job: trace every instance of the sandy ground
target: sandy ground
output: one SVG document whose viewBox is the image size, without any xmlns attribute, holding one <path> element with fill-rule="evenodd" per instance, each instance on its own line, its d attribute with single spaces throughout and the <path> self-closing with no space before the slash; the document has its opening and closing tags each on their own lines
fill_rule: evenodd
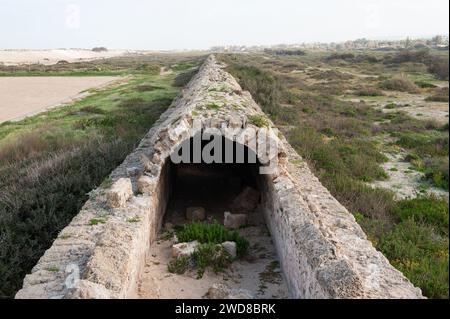
<svg viewBox="0 0 450 319">
<path fill-rule="evenodd" d="M 431 120 L 441 124 L 445 124 L 449 122 L 449 102 L 433 102 L 425 101 L 426 96 L 417 94 L 410 94 L 402 92 L 397 92 L 393 93 L 389 92 L 385 92 L 387 96 L 379 97 L 373 100 L 369 98 L 360 97 L 356 98 L 344 99 L 342 100 L 348 100 L 354 102 L 358 102 L 361 100 L 365 100 L 368 104 L 372 105 L 376 108 L 381 110 L 386 113 L 402 111 L 414 118 L 422 120 Z M 398 106 L 392 109 L 385 108 L 386 104 L 394 103 Z"/>
<path fill-rule="evenodd" d="M 382 108 L 383 112 L 388 112 L 404 111 L 409 115 L 415 118 L 425 120 L 432 120 L 442 124 L 449 123 L 449 106 L 448 102 L 429 102 L 424 100 L 426 96 L 414 94 L 410 94 L 401 92 L 395 92 L 394 94 L 386 98 L 392 101 L 399 105 L 404 105 L 393 109 L 387 109 L 383 107 L 389 103 L 379 105 L 378 107 Z"/>
<path fill-rule="evenodd" d="M 29 64 L 39 63 L 47 65 L 54 64 L 61 60 L 65 60 L 69 62 L 85 61 L 124 55 L 131 52 L 124 50 L 109 50 L 105 52 L 93 52 L 92 50 L 84 49 L 51 49 L 47 50 L 0 50 L 0 62 L 6 65 Z"/>
<path fill-rule="evenodd" d="M 210 287 L 216 284 L 223 284 L 237 295 L 242 294 L 257 299 L 269 299 L 288 298 L 288 290 L 281 273 L 272 241 L 264 226 L 252 226 L 240 230 L 241 235 L 245 236 L 250 242 L 249 255 L 242 260 L 234 261 L 230 267 L 223 273 L 216 274 L 208 269 L 201 279 L 197 279 L 197 274 L 195 268 L 182 275 L 168 273 L 167 266 L 171 259 L 171 247 L 174 242 L 170 239 L 163 240 L 164 235 L 153 245 L 146 261 L 144 272 L 138 285 L 138 298 L 147 299 L 193 299 L 208 298 L 207 294 Z"/>
<path fill-rule="evenodd" d="M 443 190 L 431 186 L 427 183 L 423 181 L 424 175 L 423 173 L 410 169 L 411 165 L 409 162 L 403 161 L 407 153 L 403 151 L 388 153 L 385 154 L 388 159 L 388 161 L 382 165 L 383 168 L 390 178 L 383 181 L 376 181 L 371 184 L 375 187 L 380 187 L 394 191 L 397 199 L 401 199 L 414 198 L 422 194 L 433 194 L 439 197 L 449 198 L 449 193 Z M 428 186 L 425 189 L 424 186 Z"/>
<path fill-rule="evenodd" d="M 85 96 L 87 92 L 81 93 L 91 88 L 95 88 L 102 87 L 120 79 L 120 77 L 0 77 L 0 123 L 11 120 L 18 120 L 25 117 L 30 116 L 65 103 L 69 103 L 75 99 Z"/>
</svg>

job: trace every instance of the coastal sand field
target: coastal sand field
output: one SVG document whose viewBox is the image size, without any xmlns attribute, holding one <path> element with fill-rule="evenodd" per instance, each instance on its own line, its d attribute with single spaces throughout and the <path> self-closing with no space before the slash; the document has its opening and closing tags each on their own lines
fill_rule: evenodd
<svg viewBox="0 0 450 319">
<path fill-rule="evenodd" d="M 87 94 L 85 91 L 91 88 L 95 88 L 102 87 L 122 78 L 119 77 L 113 77 L 104 76 L 100 77 L 0 77 L 0 123 L 7 121 L 20 119 L 40 112 L 65 103 L 68 103 Z"/>
<path fill-rule="evenodd" d="M 0 63 L 7 65 L 30 64 L 38 63 L 47 65 L 54 64 L 62 60 L 72 62 L 86 61 L 125 55 L 131 53 L 131 51 L 123 50 L 111 50 L 99 52 L 95 52 L 91 50 L 83 49 L 60 49 L 38 50 L 32 50 L 0 49 Z"/>
</svg>

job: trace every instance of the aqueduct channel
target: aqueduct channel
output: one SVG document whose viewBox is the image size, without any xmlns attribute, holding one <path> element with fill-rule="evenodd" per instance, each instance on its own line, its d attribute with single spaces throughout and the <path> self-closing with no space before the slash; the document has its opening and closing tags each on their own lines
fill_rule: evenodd
<svg viewBox="0 0 450 319">
<path fill-rule="evenodd" d="M 248 185 L 261 193 L 258 209 L 269 231 L 289 297 L 296 298 L 423 298 L 420 289 L 413 286 L 403 274 L 394 268 L 382 254 L 375 249 L 353 217 L 329 192 L 310 171 L 307 165 L 274 127 L 248 93 L 243 91 L 234 78 L 211 55 L 184 90 L 182 96 L 175 101 L 143 139 L 138 147 L 111 175 L 112 184 L 95 189 L 81 211 L 61 233 L 24 281 L 23 288 L 17 293 L 16 298 L 133 298 L 138 295 L 147 260 L 172 209 L 179 204 L 183 207 L 201 202 L 218 220 L 232 198 Z M 171 156 L 185 143 L 190 143 L 195 136 L 203 134 L 223 136 L 222 141 L 229 139 L 229 129 L 239 132 L 233 145 L 246 145 L 247 158 L 239 164 L 235 161 L 227 164 L 174 164 Z M 257 156 L 257 163 L 248 163 L 248 154 L 253 153 Z"/>
</svg>

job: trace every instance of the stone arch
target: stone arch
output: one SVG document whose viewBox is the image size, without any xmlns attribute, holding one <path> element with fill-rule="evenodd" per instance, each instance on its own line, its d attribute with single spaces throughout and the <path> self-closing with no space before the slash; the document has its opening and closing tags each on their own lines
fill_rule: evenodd
<svg viewBox="0 0 450 319">
<path fill-rule="evenodd" d="M 278 136 L 278 130 L 271 127 L 266 127 L 260 128 L 253 125 L 248 125 L 244 122 L 239 122 L 237 126 L 234 118 L 227 121 L 222 121 L 214 122 L 202 120 L 194 120 L 190 117 L 186 116 L 175 123 L 159 132 L 153 139 L 154 147 L 150 155 L 150 160 L 153 164 L 162 165 L 170 156 L 191 139 L 200 136 L 208 135 L 211 136 L 220 136 L 226 141 L 233 142 L 240 147 L 250 150 L 255 156 L 261 166 L 270 166 L 268 170 L 263 170 L 263 174 L 278 175 L 280 166 L 285 163 L 286 153 L 283 141 Z"/>
</svg>

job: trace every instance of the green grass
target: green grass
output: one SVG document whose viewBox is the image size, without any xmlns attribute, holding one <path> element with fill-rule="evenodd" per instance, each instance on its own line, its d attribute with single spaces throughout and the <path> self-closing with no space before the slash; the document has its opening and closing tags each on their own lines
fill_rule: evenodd
<svg viewBox="0 0 450 319">
<path fill-rule="evenodd" d="M 260 128 L 267 127 L 269 127 L 269 121 L 264 117 L 260 115 L 253 115 L 248 117 L 248 122 L 251 124 L 256 126 Z"/>
<path fill-rule="evenodd" d="M 127 222 L 130 223 L 139 223 L 141 221 L 139 217 L 137 216 L 135 216 L 135 217 L 127 219 Z"/>
<path fill-rule="evenodd" d="M 89 221 L 89 225 L 93 226 L 106 223 L 106 220 L 103 218 L 94 218 Z"/>
<path fill-rule="evenodd" d="M 220 244 L 227 241 L 232 241 L 236 242 L 237 254 L 240 257 L 244 256 L 247 252 L 249 244 L 247 240 L 241 236 L 235 231 L 231 231 L 227 229 L 222 225 L 215 221 L 215 222 L 210 224 L 197 222 L 185 225 L 180 229 L 176 230 L 177 237 L 180 242 L 186 242 L 197 241 L 203 244 Z"/>
</svg>

